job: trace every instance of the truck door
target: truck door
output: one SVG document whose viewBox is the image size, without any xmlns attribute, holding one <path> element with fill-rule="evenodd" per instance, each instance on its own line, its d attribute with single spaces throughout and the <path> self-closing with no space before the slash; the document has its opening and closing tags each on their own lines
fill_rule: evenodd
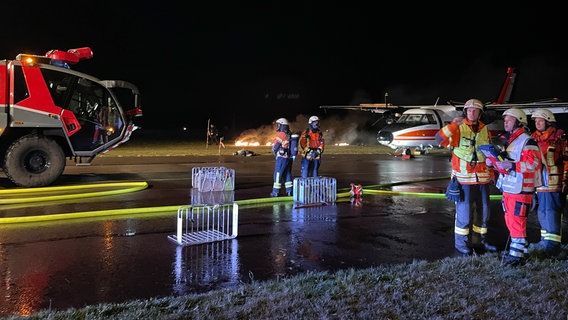
<svg viewBox="0 0 568 320">
<path fill-rule="evenodd" d="M 81 126 L 81 130 L 69 138 L 73 147 L 76 152 L 92 152 L 96 154 L 114 144 L 119 140 L 121 135 L 124 130 L 125 118 L 108 89 L 97 82 L 82 78 L 79 78 L 76 85 L 73 89 L 67 108 L 75 114 Z"/>
</svg>

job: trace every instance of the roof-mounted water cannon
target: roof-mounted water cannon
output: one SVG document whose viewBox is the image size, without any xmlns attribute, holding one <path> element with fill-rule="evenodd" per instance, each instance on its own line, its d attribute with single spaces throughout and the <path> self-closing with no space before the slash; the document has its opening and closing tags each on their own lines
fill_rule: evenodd
<svg viewBox="0 0 568 320">
<path fill-rule="evenodd" d="M 69 64 L 75 64 L 82 60 L 89 59 L 93 57 L 93 51 L 88 47 L 83 47 L 81 48 L 70 49 L 66 51 L 58 50 L 51 50 L 47 52 L 44 56 L 25 54 L 18 54 L 15 60 L 20 60 L 27 66 L 33 66 L 39 63 L 46 63 L 57 66 L 62 67 L 69 69 Z"/>
<path fill-rule="evenodd" d="M 93 51 L 88 47 L 81 47 L 83 48 L 70 49 L 66 51 L 56 50 L 51 50 L 46 53 L 45 56 L 50 59 L 50 64 L 70 69 L 69 64 L 75 64 L 82 60 L 89 59 L 93 57 Z"/>
</svg>

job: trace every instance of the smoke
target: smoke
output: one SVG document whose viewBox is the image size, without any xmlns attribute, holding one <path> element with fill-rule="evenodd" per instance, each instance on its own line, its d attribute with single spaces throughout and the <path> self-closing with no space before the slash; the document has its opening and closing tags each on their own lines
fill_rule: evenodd
<svg viewBox="0 0 568 320">
<path fill-rule="evenodd" d="M 377 143 L 376 138 L 376 133 L 377 129 L 372 127 L 375 119 L 379 117 L 368 112 L 362 111 L 348 111 L 346 115 L 332 115 L 318 116 L 320 119 L 320 128 L 322 131 L 327 145 L 343 144 L 356 145 L 367 145 Z M 274 123 L 263 125 L 255 129 L 248 129 L 239 134 L 235 142 L 241 145 L 269 145 L 273 142 L 276 131 L 276 124 Z M 288 119 L 291 132 L 299 134 L 308 128 L 308 118 L 312 115 L 299 114 L 294 120 Z"/>
</svg>

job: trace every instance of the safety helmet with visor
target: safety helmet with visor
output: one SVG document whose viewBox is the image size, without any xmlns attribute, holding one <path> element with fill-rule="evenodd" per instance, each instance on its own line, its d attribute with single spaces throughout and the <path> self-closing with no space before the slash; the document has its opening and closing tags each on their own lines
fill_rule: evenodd
<svg viewBox="0 0 568 320">
<path fill-rule="evenodd" d="M 469 99 L 464 105 L 464 109 L 473 108 L 479 109 L 482 113 L 484 110 L 484 105 L 480 100 L 476 99 Z"/>
<path fill-rule="evenodd" d="M 546 109 L 537 109 L 532 113 L 531 118 L 533 119 L 537 118 L 541 118 L 549 122 L 556 122 L 555 116 L 554 115 L 550 110 Z"/>
<path fill-rule="evenodd" d="M 312 131 L 317 130 L 319 127 L 319 117 L 315 116 L 311 116 L 308 120 L 309 127 L 310 127 Z"/>
<path fill-rule="evenodd" d="M 508 109 L 503 112 L 503 117 L 508 116 L 506 115 L 511 116 L 515 118 L 522 124 L 526 126 L 527 125 L 528 125 L 526 113 L 521 109 L 515 108 L 510 108 L 512 109 Z"/>
<path fill-rule="evenodd" d="M 277 131 L 282 132 L 287 132 L 289 127 L 289 124 L 287 119 L 285 118 L 280 118 L 275 121 L 275 122 L 277 126 Z"/>
</svg>

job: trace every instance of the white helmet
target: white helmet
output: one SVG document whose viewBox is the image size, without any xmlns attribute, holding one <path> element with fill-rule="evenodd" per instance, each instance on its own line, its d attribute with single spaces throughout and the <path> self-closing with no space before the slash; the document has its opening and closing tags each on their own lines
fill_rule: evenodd
<svg viewBox="0 0 568 320">
<path fill-rule="evenodd" d="M 288 125 L 288 120 L 284 118 L 280 118 L 276 120 L 276 124 L 284 125 Z"/>
<path fill-rule="evenodd" d="M 503 112 L 503 117 L 507 115 L 511 116 L 515 118 L 524 125 L 528 125 L 526 113 L 521 109 L 515 108 L 510 108 L 512 109 L 508 109 Z"/>
<path fill-rule="evenodd" d="M 479 111 L 484 111 L 484 105 L 480 100 L 476 99 L 469 99 L 464 105 L 464 109 L 471 108 L 475 108 L 481 110 Z"/>
<path fill-rule="evenodd" d="M 555 116 L 554 115 L 550 110 L 546 109 L 538 109 L 532 113 L 531 118 L 533 119 L 538 118 L 542 118 L 547 121 L 550 122 L 556 122 Z"/>
<path fill-rule="evenodd" d="M 308 124 L 310 124 L 315 121 L 319 121 L 320 119 L 316 116 L 311 116 L 308 121 Z"/>
</svg>

